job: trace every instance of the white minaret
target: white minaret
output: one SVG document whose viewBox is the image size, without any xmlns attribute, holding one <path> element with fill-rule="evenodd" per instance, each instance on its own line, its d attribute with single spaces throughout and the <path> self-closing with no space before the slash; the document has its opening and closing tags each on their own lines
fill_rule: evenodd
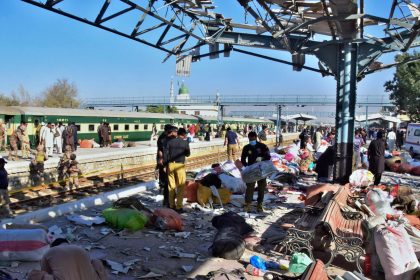
<svg viewBox="0 0 420 280">
<path fill-rule="evenodd" d="M 173 81 L 173 77 L 171 78 L 170 91 L 170 103 L 174 103 L 174 88 Z"/>
</svg>

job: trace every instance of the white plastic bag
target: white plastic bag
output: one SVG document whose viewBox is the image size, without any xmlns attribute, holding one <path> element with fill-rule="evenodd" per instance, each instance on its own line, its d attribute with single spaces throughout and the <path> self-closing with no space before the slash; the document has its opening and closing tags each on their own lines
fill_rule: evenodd
<svg viewBox="0 0 420 280">
<path fill-rule="evenodd" d="M 375 215 L 380 216 L 386 216 L 386 214 L 394 214 L 395 210 L 391 208 L 391 204 L 390 204 L 393 200 L 393 198 L 388 195 L 388 193 L 379 189 L 373 189 L 367 193 L 365 200 L 366 203 L 369 207 L 374 213 Z"/>
<path fill-rule="evenodd" d="M 49 249 L 48 239 L 46 231 L 42 229 L 10 229 L 6 230 L 0 230 L 0 261 L 37 261 L 41 260 L 43 256 Z"/>
<path fill-rule="evenodd" d="M 403 225 L 400 224 L 396 226 L 378 226 L 374 233 L 374 238 L 376 250 L 380 260 L 382 267 L 384 271 L 386 280 L 392 280 L 413 279 L 412 277 L 419 264 L 409 237 Z"/>
<path fill-rule="evenodd" d="M 271 160 L 266 160 L 268 161 L 263 161 L 255 163 L 249 166 L 248 166 L 242 170 L 242 178 L 245 183 L 251 183 L 269 177 L 275 173 L 278 173 L 278 171 L 273 164 Z"/>
<path fill-rule="evenodd" d="M 237 194 L 243 194 L 246 190 L 246 185 L 242 179 L 240 178 L 236 178 L 226 174 L 222 173 L 223 174 L 218 175 L 219 179 L 222 181 L 222 185 L 226 188 L 230 190 L 232 193 Z"/>
<path fill-rule="evenodd" d="M 350 185 L 355 187 L 368 186 L 373 184 L 374 180 L 374 176 L 370 171 L 363 169 L 358 169 L 353 172 L 350 177 L 349 180 Z"/>
<path fill-rule="evenodd" d="M 201 180 L 207 175 L 211 173 L 212 173 L 212 169 L 203 169 L 197 173 L 195 177 L 195 181 L 199 181 Z"/>
<path fill-rule="evenodd" d="M 222 168 L 225 172 L 230 174 L 236 178 L 243 178 L 241 177 L 241 173 L 240 171 L 233 162 L 227 161 L 222 166 Z"/>
</svg>

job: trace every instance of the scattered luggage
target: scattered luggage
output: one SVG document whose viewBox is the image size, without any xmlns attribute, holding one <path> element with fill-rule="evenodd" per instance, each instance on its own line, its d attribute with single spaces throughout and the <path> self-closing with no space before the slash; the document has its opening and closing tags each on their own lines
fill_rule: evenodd
<svg viewBox="0 0 420 280">
<path fill-rule="evenodd" d="M 181 215 L 172 209 L 168 208 L 156 208 L 158 209 L 154 210 L 153 215 L 151 219 L 151 224 L 155 225 L 158 228 L 162 230 L 173 230 L 182 231 L 183 229 L 183 224 Z"/>
<path fill-rule="evenodd" d="M 385 279 L 390 280 L 411 279 L 419 266 L 419 264 L 409 237 L 403 225 L 390 226 L 378 226 L 374 233 L 374 239 L 376 250 L 385 274 Z"/>
<path fill-rule="evenodd" d="M 49 247 L 47 232 L 42 229 L 9 229 L 5 230 L 0 230 L 0 261 L 40 261 L 45 253 L 49 250 L 50 246 Z"/>
<path fill-rule="evenodd" d="M 110 208 L 105 209 L 101 212 L 107 223 L 109 223 L 113 227 L 120 230 L 123 229 L 127 229 L 131 231 L 136 231 L 144 228 L 148 221 L 148 217 L 143 213 L 137 210 L 124 208 Z"/>
</svg>

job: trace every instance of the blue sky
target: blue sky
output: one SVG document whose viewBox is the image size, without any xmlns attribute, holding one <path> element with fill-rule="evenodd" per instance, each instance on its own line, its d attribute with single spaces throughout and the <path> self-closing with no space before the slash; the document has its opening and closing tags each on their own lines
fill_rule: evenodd
<svg viewBox="0 0 420 280">
<path fill-rule="evenodd" d="M 108 32 L 87 25 L 25 3 L 18 0 L 1 0 L 0 8 L 0 93 L 8 94 L 22 85 L 33 95 L 37 95 L 59 78 L 65 78 L 77 85 L 80 98 L 99 97 L 142 96 L 163 96 L 168 95 L 170 80 L 175 73 L 175 62 L 173 58 L 165 63 L 161 63 L 165 56 L 163 52 Z M 294 72 L 289 66 L 232 52 L 231 57 L 212 60 L 205 58 L 192 65 L 192 75 L 186 81 L 192 95 L 213 95 L 219 90 L 222 96 L 231 94 L 240 95 L 284 94 L 293 95 L 335 95 L 335 81 L 332 77 L 322 78 L 319 74 L 308 71 Z M 360 83 L 358 89 L 360 95 L 385 95 L 383 88 L 384 82 L 392 78 L 393 70 L 387 70 L 369 76 Z M 233 0 L 218 0 L 221 10 L 239 19 L 243 18 L 242 8 Z M 290 54 L 279 51 L 278 58 L 290 60 Z M 382 1 L 378 13 L 384 14 Z M 392 62 L 392 56 L 388 56 L 384 62 Z M 315 60 L 308 58 L 309 64 Z"/>
</svg>

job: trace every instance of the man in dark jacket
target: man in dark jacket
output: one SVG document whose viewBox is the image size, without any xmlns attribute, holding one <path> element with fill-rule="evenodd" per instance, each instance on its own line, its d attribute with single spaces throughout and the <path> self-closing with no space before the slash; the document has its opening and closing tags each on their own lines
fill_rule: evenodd
<svg viewBox="0 0 420 280">
<path fill-rule="evenodd" d="M 8 192 L 8 174 L 6 170 L 5 169 L 5 164 L 8 162 L 4 159 L 0 157 L 0 205 L 6 210 L 8 218 L 12 216 L 10 211 L 9 204 L 11 203 Z"/>
<path fill-rule="evenodd" d="M 383 171 L 384 171 L 385 163 L 385 142 L 383 138 L 383 133 L 384 132 L 380 131 L 377 134 L 377 139 L 373 140 L 372 141 L 369 146 L 368 151 L 369 171 L 370 171 L 374 174 L 375 178 L 374 185 L 379 185 Z"/>
<path fill-rule="evenodd" d="M 190 157 L 190 149 L 188 141 L 186 141 L 187 131 L 183 128 L 179 128 L 178 133 L 177 131 L 178 136 L 169 140 L 167 143 L 167 166 L 168 180 L 169 200 L 169 204 L 170 208 L 174 209 L 178 212 L 183 212 L 183 196 L 186 180 L 185 157 Z M 168 136 L 171 138 L 171 132 Z M 176 199 L 176 206 L 175 203 L 175 197 Z"/>
<path fill-rule="evenodd" d="M 166 172 L 164 155 L 166 148 L 168 139 L 168 135 L 172 126 L 173 125 L 167 124 L 164 127 L 164 131 L 160 134 L 157 140 L 157 144 L 156 169 L 158 172 L 159 182 L 159 186 L 162 193 L 164 197 L 163 202 L 163 206 L 165 207 L 169 207 L 169 202 L 168 181 L 167 174 Z"/>
<path fill-rule="evenodd" d="M 248 166 L 260 161 L 270 160 L 271 158 L 269 149 L 266 145 L 257 141 L 257 134 L 253 131 L 248 134 L 249 143 L 243 148 L 241 157 L 241 161 L 244 166 Z M 259 212 L 263 212 L 264 210 L 262 205 L 263 203 L 265 189 L 267 184 L 266 179 L 262 179 L 257 182 L 258 187 L 257 210 Z M 255 186 L 255 182 L 251 183 L 247 183 L 247 188 L 245 198 L 244 211 L 249 212 L 251 205 Z"/>
</svg>

